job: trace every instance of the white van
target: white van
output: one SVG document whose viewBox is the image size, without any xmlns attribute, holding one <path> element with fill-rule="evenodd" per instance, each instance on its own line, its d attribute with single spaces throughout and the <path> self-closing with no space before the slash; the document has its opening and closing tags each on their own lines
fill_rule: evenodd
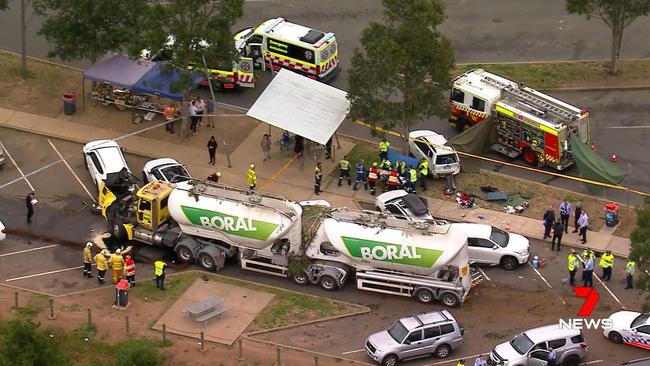
<svg viewBox="0 0 650 366">
<path fill-rule="evenodd" d="M 434 178 L 451 174 L 454 175 L 460 173 L 460 161 L 455 149 L 447 144 L 447 140 L 444 136 L 429 130 L 416 130 L 409 133 L 409 153 L 419 159 L 424 158 L 428 160 L 430 172 Z"/>
</svg>

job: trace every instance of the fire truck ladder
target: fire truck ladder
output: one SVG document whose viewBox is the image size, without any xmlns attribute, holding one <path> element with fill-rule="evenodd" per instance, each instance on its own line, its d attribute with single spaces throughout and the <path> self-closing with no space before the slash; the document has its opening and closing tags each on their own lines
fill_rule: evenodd
<svg viewBox="0 0 650 366">
<path fill-rule="evenodd" d="M 509 93 L 519 99 L 530 103 L 545 110 L 552 112 L 563 118 L 570 120 L 575 120 L 575 113 L 566 110 L 554 104 L 548 102 L 530 93 L 517 88 L 488 76 L 484 76 L 483 81 L 494 86 L 499 88 L 505 92 Z"/>
</svg>

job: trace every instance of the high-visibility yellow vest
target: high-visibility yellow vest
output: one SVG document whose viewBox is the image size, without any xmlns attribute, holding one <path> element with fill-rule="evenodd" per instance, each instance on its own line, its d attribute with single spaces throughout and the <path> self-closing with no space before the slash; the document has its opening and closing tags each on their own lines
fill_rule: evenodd
<svg viewBox="0 0 650 366">
<path fill-rule="evenodd" d="M 159 260 L 154 263 L 155 271 L 155 276 L 161 276 L 164 272 L 165 262 Z"/>
<path fill-rule="evenodd" d="M 315 170 L 315 177 L 316 179 L 320 179 L 322 176 L 322 172 L 320 168 L 316 167 Z"/>
<path fill-rule="evenodd" d="M 626 273 L 633 276 L 635 272 L 635 262 L 631 260 L 627 262 L 626 267 Z"/>
<path fill-rule="evenodd" d="M 83 250 L 83 262 L 86 263 L 91 263 L 92 261 L 92 255 L 90 247 L 86 246 Z"/>
<path fill-rule="evenodd" d="M 604 255 L 603 253 L 600 259 L 599 264 L 601 268 L 609 268 L 613 266 L 614 259 L 614 255 L 613 254 L 609 254 L 609 255 L 605 253 Z"/>
<path fill-rule="evenodd" d="M 344 170 L 349 170 L 349 161 L 342 159 L 339 164 L 341 169 Z"/>
<path fill-rule="evenodd" d="M 410 182 L 412 183 L 417 182 L 417 172 L 416 170 L 412 168 L 409 172 L 410 176 Z"/>
<path fill-rule="evenodd" d="M 584 260 L 587 260 L 589 258 L 594 259 L 594 252 L 590 249 L 584 249 L 582 255 Z"/>
<path fill-rule="evenodd" d="M 568 270 L 570 271 L 574 271 L 578 265 L 577 257 L 573 254 L 571 252 L 568 257 Z"/>
<path fill-rule="evenodd" d="M 419 164 L 420 174 L 427 176 L 425 175 L 428 175 L 428 162 L 427 160 L 424 160 Z"/>
<path fill-rule="evenodd" d="M 388 148 L 390 145 L 390 143 L 386 141 L 380 141 L 379 144 L 379 151 L 382 152 L 387 152 Z"/>
<path fill-rule="evenodd" d="M 107 263 L 106 258 L 100 251 L 94 258 L 94 260 L 96 263 L 97 270 L 106 270 L 107 268 Z"/>
<path fill-rule="evenodd" d="M 249 169 L 247 175 L 247 181 L 250 187 L 251 186 L 256 184 L 256 174 L 254 170 L 253 169 Z"/>
<path fill-rule="evenodd" d="M 407 169 L 406 167 L 406 163 L 403 161 L 402 161 L 398 163 L 399 171 L 400 175 L 404 175 L 405 174 Z"/>
</svg>

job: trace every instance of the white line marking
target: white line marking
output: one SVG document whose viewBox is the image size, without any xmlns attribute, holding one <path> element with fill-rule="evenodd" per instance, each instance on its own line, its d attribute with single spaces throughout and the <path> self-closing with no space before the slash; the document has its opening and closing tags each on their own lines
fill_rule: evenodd
<svg viewBox="0 0 650 366">
<path fill-rule="evenodd" d="M 491 280 L 489 276 L 479 267 L 477 265 L 476 269 L 477 268 L 484 278 L 491 282 Z"/>
<path fill-rule="evenodd" d="M 364 349 L 359 349 L 361 350 L 356 350 L 344 352 L 341 354 L 344 355 L 355 353 L 363 352 L 366 350 Z"/>
<path fill-rule="evenodd" d="M 65 165 L 73 175 L 78 182 L 93 202 L 97 202 L 93 196 L 82 182 L 78 176 L 73 170 L 67 162 L 66 160 L 55 146 L 49 138 L 48 141 L 50 145 Z"/>
<path fill-rule="evenodd" d="M 644 125 L 640 126 L 615 126 L 607 127 L 605 128 L 612 129 L 639 129 L 650 128 L 650 125 Z"/>
<path fill-rule="evenodd" d="M 554 293 L 558 296 L 564 305 L 568 304 L 566 302 L 560 294 L 554 290 L 553 289 L 553 288 L 550 284 L 542 275 L 537 269 L 533 267 L 531 263 L 529 263 L 530 266 L 544 282 L 548 287 L 553 290 Z"/>
<path fill-rule="evenodd" d="M 466 356 L 454 359 L 451 359 L 447 360 L 424 365 L 424 366 L 428 366 L 444 364 L 449 363 L 456 362 L 461 359 L 465 359 L 467 362 L 465 363 L 469 364 L 469 360 L 473 358 L 475 358 L 481 355 L 485 355 L 490 353 L 488 351 L 487 353 L 483 353 L 470 356 Z"/>
<path fill-rule="evenodd" d="M 0 144 L 1 145 L 4 151 L 16 168 L 22 177 L 28 185 L 32 191 L 36 190 L 34 188 L 23 172 L 17 164 L 9 152 L 6 148 L 1 142 Z"/>
<path fill-rule="evenodd" d="M 580 366 L 594 364 L 604 362 L 604 360 L 594 360 L 596 361 L 591 361 L 579 364 L 582 365 Z"/>
<path fill-rule="evenodd" d="M 24 176 L 28 177 L 38 173 L 51 167 L 61 162 L 61 160 L 59 160 L 50 163 L 29 173 Z M 23 180 L 23 178 L 19 177 L 0 186 L 0 190 L 19 181 Z M 71 155 L 67 157 L 71 157 L 73 155 Z"/>
<path fill-rule="evenodd" d="M 6 281 L 4 282 L 9 282 L 36 277 L 52 274 L 68 271 L 73 270 L 82 269 L 83 265 L 81 266 L 77 266 L 63 269 L 45 272 L 36 274 L 19 277 L 4 280 Z"/>
<path fill-rule="evenodd" d="M 596 271 L 592 271 L 592 274 L 597 280 L 607 291 L 620 306 L 623 310 L 626 310 L 625 306 L 622 303 L 618 298 L 600 278 L 595 272 Z M 584 261 L 579 255 L 578 258 L 582 263 L 584 269 Z M 595 266 L 595 259 L 594 261 L 594 268 Z"/>
<path fill-rule="evenodd" d="M 4 257 L 26 253 L 39 250 L 51 248 L 60 246 L 57 244 L 52 244 L 54 245 L 49 245 L 40 247 L 23 250 L 9 253 L 1 254 L 0 253 L 0 257 Z"/>
<path fill-rule="evenodd" d="M 643 357 L 645 358 L 641 358 L 637 359 L 624 362 L 623 364 L 628 364 L 637 362 L 642 361 L 650 360 L 650 357 Z"/>
</svg>

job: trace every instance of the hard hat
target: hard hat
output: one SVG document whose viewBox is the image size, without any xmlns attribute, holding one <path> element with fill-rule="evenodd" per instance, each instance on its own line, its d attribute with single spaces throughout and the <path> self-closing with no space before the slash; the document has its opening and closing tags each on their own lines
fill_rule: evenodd
<svg viewBox="0 0 650 366">
<path fill-rule="evenodd" d="M 87 247 L 92 247 L 93 243 L 91 241 L 87 241 L 86 244 Z"/>
<path fill-rule="evenodd" d="M 109 254 L 109 251 L 107 249 L 103 249 L 102 252 L 102 254 L 107 255 Z"/>
<path fill-rule="evenodd" d="M 217 177 L 221 177 L 221 173 L 217 171 L 216 174 Z"/>
<path fill-rule="evenodd" d="M 116 251 L 117 254 L 120 254 L 121 253 L 121 249 L 118 248 Z"/>
<path fill-rule="evenodd" d="M 255 165 L 254 164 L 250 164 L 250 169 L 254 169 L 255 167 Z"/>
<path fill-rule="evenodd" d="M 373 166 L 375 167 L 379 164 L 377 162 L 373 162 Z"/>
<path fill-rule="evenodd" d="M 540 258 L 538 256 L 534 256 L 533 258 L 534 260 L 538 260 Z"/>
</svg>

